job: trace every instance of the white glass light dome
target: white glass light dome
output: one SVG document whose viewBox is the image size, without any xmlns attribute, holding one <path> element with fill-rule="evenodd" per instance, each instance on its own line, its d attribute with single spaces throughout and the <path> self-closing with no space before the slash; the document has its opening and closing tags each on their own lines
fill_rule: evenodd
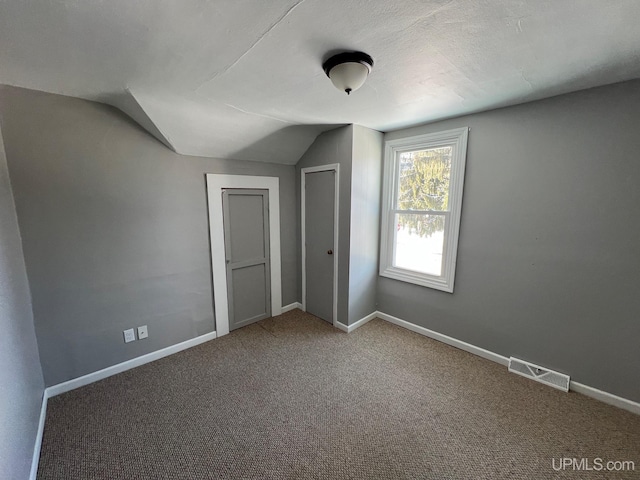
<svg viewBox="0 0 640 480">
<path fill-rule="evenodd" d="M 325 72 L 336 88 L 349 94 L 358 89 L 364 84 L 373 65 L 373 59 L 368 55 L 361 52 L 344 52 L 328 59 L 323 65 Z"/>
</svg>

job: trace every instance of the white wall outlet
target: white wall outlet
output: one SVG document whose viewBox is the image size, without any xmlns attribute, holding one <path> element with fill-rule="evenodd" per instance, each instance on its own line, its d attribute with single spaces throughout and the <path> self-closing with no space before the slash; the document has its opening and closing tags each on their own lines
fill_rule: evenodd
<svg viewBox="0 0 640 480">
<path fill-rule="evenodd" d="M 137 328 L 138 333 L 138 337 L 139 339 L 143 339 L 148 337 L 148 330 L 146 325 L 145 325 Z"/>
<path fill-rule="evenodd" d="M 133 328 L 131 328 L 123 331 L 124 337 L 124 342 L 127 343 L 131 342 L 136 340 L 135 333 Z"/>
</svg>

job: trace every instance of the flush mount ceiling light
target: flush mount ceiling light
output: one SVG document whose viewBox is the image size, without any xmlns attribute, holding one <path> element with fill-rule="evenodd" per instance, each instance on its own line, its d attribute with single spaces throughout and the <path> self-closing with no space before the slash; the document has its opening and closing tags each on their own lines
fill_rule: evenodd
<svg viewBox="0 0 640 480">
<path fill-rule="evenodd" d="M 361 87 L 364 83 L 373 66 L 373 59 L 368 54 L 361 52 L 344 52 L 333 56 L 324 62 L 323 69 L 336 88 L 349 94 Z"/>
</svg>

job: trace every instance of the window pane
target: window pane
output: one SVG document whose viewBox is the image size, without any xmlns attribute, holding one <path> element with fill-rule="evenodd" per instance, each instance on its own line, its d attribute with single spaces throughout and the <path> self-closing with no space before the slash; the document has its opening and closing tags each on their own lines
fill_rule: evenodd
<svg viewBox="0 0 640 480">
<path fill-rule="evenodd" d="M 448 146 L 415 151 L 399 153 L 399 160 L 397 210 L 420 210 L 443 211 L 448 210 L 449 183 L 451 171 L 452 147 Z"/>
<path fill-rule="evenodd" d="M 393 266 L 405 269 L 437 276 L 442 275 L 442 264 L 444 245 L 444 239 L 445 215 L 395 214 L 396 231 L 395 236 L 395 256 L 393 260 Z"/>
</svg>

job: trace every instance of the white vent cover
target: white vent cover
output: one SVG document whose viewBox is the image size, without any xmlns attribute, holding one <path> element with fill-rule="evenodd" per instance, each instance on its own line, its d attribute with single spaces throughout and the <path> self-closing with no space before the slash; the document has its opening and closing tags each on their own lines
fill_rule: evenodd
<svg viewBox="0 0 640 480">
<path fill-rule="evenodd" d="M 509 359 L 508 371 L 532 379 L 539 382 L 561 390 L 567 392 L 569 391 L 570 379 L 568 375 L 553 371 L 547 369 L 513 357 Z"/>
</svg>

